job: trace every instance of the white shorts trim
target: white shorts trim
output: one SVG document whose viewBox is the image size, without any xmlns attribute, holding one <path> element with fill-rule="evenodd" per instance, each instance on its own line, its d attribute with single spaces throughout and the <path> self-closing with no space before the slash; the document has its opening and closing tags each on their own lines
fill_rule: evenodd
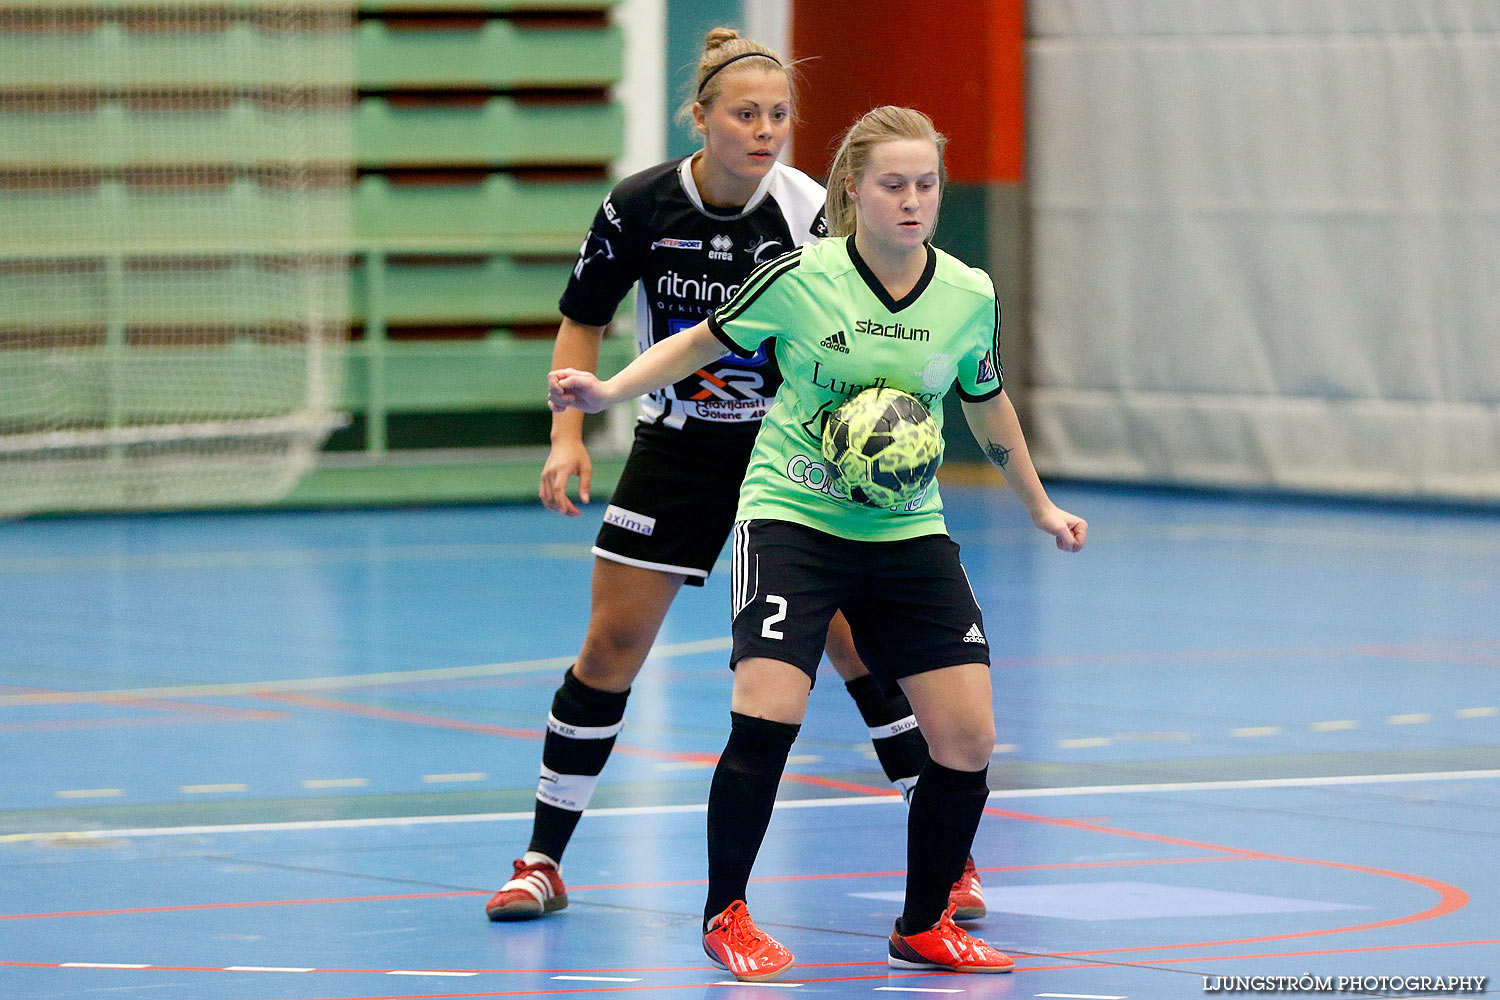
<svg viewBox="0 0 1500 1000">
<path fill-rule="evenodd" d="M 678 574 L 707 580 L 708 571 L 692 567 L 677 566 L 631 558 L 608 551 L 598 546 L 594 546 L 591 550 L 592 554 L 600 558 L 623 564 L 664 573 Z"/>
</svg>

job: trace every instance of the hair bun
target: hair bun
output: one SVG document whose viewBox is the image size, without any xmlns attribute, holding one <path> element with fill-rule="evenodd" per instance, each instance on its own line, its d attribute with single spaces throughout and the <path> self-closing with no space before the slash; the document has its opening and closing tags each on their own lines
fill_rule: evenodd
<svg viewBox="0 0 1500 1000">
<path fill-rule="evenodd" d="M 741 37 L 736 30 L 728 27 L 715 27 L 706 34 L 705 51 L 711 51 Z"/>
</svg>

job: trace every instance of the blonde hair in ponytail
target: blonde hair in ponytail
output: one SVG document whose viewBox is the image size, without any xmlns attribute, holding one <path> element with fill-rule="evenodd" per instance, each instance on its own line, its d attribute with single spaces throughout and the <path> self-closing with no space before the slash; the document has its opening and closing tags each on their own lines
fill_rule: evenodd
<svg viewBox="0 0 1500 1000">
<path fill-rule="evenodd" d="M 947 138 L 937 131 L 930 118 L 917 110 L 887 105 L 875 108 L 859 118 L 846 133 L 830 166 L 825 207 L 826 222 L 831 236 L 852 236 L 856 230 L 856 209 L 847 187 L 858 184 L 868 166 L 873 148 L 882 142 L 901 139 L 915 139 L 933 142 L 938 152 L 940 193 L 946 186 L 946 170 L 944 160 Z"/>
<path fill-rule="evenodd" d="M 692 109 L 695 104 L 701 104 L 705 110 L 711 108 L 722 90 L 722 76 L 717 72 L 732 61 L 738 60 L 746 66 L 764 70 L 781 70 L 786 76 L 794 110 L 796 105 L 797 87 L 796 73 L 791 65 L 786 64 L 774 51 L 754 40 L 740 36 L 736 30 L 726 27 L 715 27 L 708 32 L 691 84 L 691 88 L 674 116 L 679 123 L 692 127 L 694 121 Z M 763 59 L 747 58 L 762 55 Z"/>
</svg>

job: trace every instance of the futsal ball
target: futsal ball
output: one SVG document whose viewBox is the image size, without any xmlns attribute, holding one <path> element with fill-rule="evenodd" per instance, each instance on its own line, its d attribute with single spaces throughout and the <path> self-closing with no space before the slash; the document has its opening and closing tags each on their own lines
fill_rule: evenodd
<svg viewBox="0 0 1500 1000">
<path fill-rule="evenodd" d="M 821 452 L 852 499 L 867 506 L 886 508 L 906 503 L 917 497 L 931 483 L 942 460 L 943 440 L 937 422 L 919 400 L 906 392 L 889 388 L 868 388 L 846 400 L 831 413 L 823 429 Z"/>
</svg>

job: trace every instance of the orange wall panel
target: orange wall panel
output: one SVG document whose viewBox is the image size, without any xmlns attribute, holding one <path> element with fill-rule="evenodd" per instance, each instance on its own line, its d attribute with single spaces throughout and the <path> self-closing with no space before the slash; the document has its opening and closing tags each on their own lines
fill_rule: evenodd
<svg viewBox="0 0 1500 1000">
<path fill-rule="evenodd" d="M 929 115 L 950 140 L 948 166 L 951 179 L 960 182 L 1020 182 L 1024 173 L 1024 0 L 943 0 L 928 4 L 873 2 L 859 5 L 795 0 L 792 9 L 792 52 L 805 81 L 793 145 L 795 166 L 823 178 L 840 137 L 858 116 L 873 107 L 888 103 L 914 107 Z"/>
</svg>

